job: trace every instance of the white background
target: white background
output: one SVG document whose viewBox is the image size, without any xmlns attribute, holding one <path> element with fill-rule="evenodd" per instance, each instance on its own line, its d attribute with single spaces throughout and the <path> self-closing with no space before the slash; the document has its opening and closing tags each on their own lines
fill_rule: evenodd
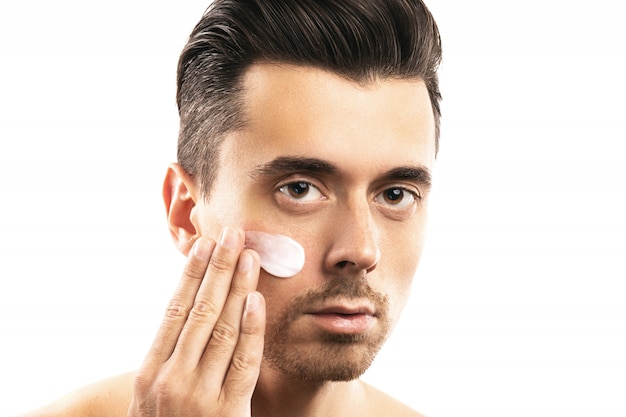
<svg viewBox="0 0 626 417">
<path fill-rule="evenodd" d="M 431 417 L 442 416 L 626 416 L 626 242 L 626 170 L 625 139 L 626 11 L 622 1 L 489 0 L 432 0 L 428 3 L 439 24 L 445 49 L 440 84 L 444 95 L 441 148 L 435 179 L 428 244 L 404 318 L 366 378 Z M 176 157 L 177 117 L 174 98 L 176 61 L 187 36 L 207 5 L 205 1 L 88 1 L 2 0 L 0 12 L 0 415 L 12 415 L 49 401 L 85 383 L 138 367 L 148 347 L 184 262 L 169 240 L 159 194 L 166 165 Z"/>
</svg>

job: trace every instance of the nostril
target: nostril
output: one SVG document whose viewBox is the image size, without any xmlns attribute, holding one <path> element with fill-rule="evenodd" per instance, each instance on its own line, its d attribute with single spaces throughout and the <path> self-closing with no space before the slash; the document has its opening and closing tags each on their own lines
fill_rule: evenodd
<svg viewBox="0 0 626 417">
<path fill-rule="evenodd" d="M 352 268 L 364 271 L 368 273 L 374 270 L 377 266 L 380 261 L 381 257 L 381 253 L 380 248 L 377 247 L 375 253 L 367 253 L 363 252 L 360 256 L 345 256 L 347 253 L 343 253 L 344 256 L 336 257 L 343 260 L 332 263 L 333 268 L 341 269 L 345 269 Z"/>
<path fill-rule="evenodd" d="M 375 270 L 378 264 L 378 262 L 376 263 L 366 270 L 367 275 L 368 274 Z"/>
<path fill-rule="evenodd" d="M 342 268 L 346 267 L 346 264 L 347 266 L 349 262 L 347 261 L 340 261 L 342 262 L 338 262 L 337 265 L 338 267 Z"/>
</svg>

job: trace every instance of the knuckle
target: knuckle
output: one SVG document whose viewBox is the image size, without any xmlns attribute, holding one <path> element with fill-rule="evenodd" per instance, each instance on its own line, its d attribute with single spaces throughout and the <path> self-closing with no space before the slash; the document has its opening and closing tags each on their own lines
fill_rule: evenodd
<svg viewBox="0 0 626 417">
<path fill-rule="evenodd" d="M 189 313 L 189 306 L 177 299 L 172 299 L 169 303 L 166 309 L 165 317 L 170 320 L 177 321 L 186 319 Z"/>
<path fill-rule="evenodd" d="M 173 402 L 176 396 L 173 389 L 171 384 L 167 381 L 159 380 L 155 385 L 155 391 L 154 393 L 158 403 L 165 404 Z"/>
<path fill-rule="evenodd" d="M 240 299 L 245 299 L 250 292 L 254 290 L 254 288 L 251 288 L 249 284 L 249 280 L 234 279 L 230 290 L 231 294 Z"/>
<path fill-rule="evenodd" d="M 256 354 L 248 352 L 240 352 L 235 353 L 231 361 L 231 365 L 234 370 L 240 372 L 248 371 L 257 363 L 259 358 Z"/>
<path fill-rule="evenodd" d="M 133 398 L 131 404 L 131 408 L 136 412 L 131 415 L 144 416 L 152 416 L 156 415 L 156 411 L 165 403 L 160 391 L 160 385 L 157 378 L 141 369 L 135 376 L 133 382 Z"/>
<path fill-rule="evenodd" d="M 135 376 L 133 380 L 133 384 L 134 390 L 137 394 L 142 395 L 147 394 L 150 390 L 152 386 L 152 378 L 143 371 L 139 371 Z"/>
<path fill-rule="evenodd" d="M 181 384 L 175 382 L 175 380 L 166 372 L 157 379 L 154 384 L 154 395 L 158 404 L 172 404 L 177 403 L 180 401 L 182 393 L 181 394 L 180 388 Z"/>
<path fill-rule="evenodd" d="M 212 271 L 218 274 L 223 274 L 230 273 L 234 267 L 233 263 L 223 256 L 214 256 L 211 260 L 209 265 Z"/>
<path fill-rule="evenodd" d="M 213 302 L 209 300 L 205 299 L 199 299 L 194 302 L 194 305 L 189 314 L 189 319 L 197 321 L 204 321 L 209 318 L 219 315 L 219 309 L 217 305 Z"/>
<path fill-rule="evenodd" d="M 155 416 L 164 413 L 168 415 L 173 412 L 177 415 L 180 410 L 185 409 L 185 415 L 198 415 L 205 414 L 207 405 L 205 396 L 199 393 L 197 381 L 191 374 L 181 374 L 180 370 L 172 364 L 166 364 L 155 374 L 147 369 L 140 369 L 134 377 L 133 382 L 133 395 L 128 415 L 145 416 Z M 130 413 L 131 408 L 135 413 Z"/>
<path fill-rule="evenodd" d="M 259 321 L 252 322 L 249 320 L 243 324 L 241 329 L 241 333 L 247 337 L 261 339 L 261 343 L 264 339 L 265 326 L 263 322 L 257 322 Z"/>
<path fill-rule="evenodd" d="M 203 414 L 206 407 L 206 397 L 200 394 L 194 389 L 197 385 L 193 383 L 190 384 L 188 379 L 182 379 L 182 376 L 166 371 L 162 375 L 155 383 L 153 392 L 157 409 L 168 410 L 184 410 L 186 415 L 198 415 Z"/>
<path fill-rule="evenodd" d="M 238 339 L 238 330 L 232 326 L 222 322 L 223 323 L 217 323 L 214 328 L 212 334 L 212 339 L 220 344 L 231 344 Z"/>
</svg>

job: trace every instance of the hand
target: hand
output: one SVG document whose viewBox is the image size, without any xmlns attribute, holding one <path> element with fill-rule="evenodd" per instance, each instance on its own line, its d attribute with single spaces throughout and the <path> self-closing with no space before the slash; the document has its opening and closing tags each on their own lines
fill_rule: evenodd
<svg viewBox="0 0 626 417">
<path fill-rule="evenodd" d="M 219 244 L 203 238 L 198 239 L 191 250 L 180 284 L 170 302 L 162 324 L 151 348 L 135 379 L 132 398 L 128 412 L 128 417 L 179 416 L 189 417 L 200 416 L 251 416 L 250 402 L 259 374 L 264 342 L 265 320 L 265 304 L 263 296 L 256 291 L 260 266 L 258 255 L 253 250 L 243 249 L 244 235 L 242 231 L 228 228 L 223 231 Z"/>
</svg>

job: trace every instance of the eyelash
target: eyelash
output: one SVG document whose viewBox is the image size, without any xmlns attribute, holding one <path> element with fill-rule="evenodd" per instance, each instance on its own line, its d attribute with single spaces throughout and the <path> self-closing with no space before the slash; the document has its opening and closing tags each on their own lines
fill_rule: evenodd
<svg viewBox="0 0 626 417">
<path fill-rule="evenodd" d="M 295 200 L 301 200 L 301 199 L 291 195 L 288 191 L 284 191 L 289 187 L 297 185 L 301 187 L 306 186 L 307 188 L 306 192 L 302 195 L 303 197 L 308 195 L 310 190 L 313 189 L 317 190 L 317 193 L 322 197 L 321 199 L 326 199 L 320 188 L 308 181 L 302 180 L 296 180 L 284 184 L 278 187 L 278 191 L 287 196 L 289 196 Z"/>
<path fill-rule="evenodd" d="M 374 197 L 374 201 L 379 204 L 384 210 L 388 211 L 392 210 L 399 211 L 404 211 L 409 210 L 419 204 L 422 198 L 419 190 L 399 185 L 397 186 L 389 186 L 376 193 Z M 296 179 L 279 185 L 276 190 L 287 198 L 290 204 L 303 206 L 315 203 L 327 199 L 320 187 L 307 180 L 300 180 Z M 397 204 L 387 201 L 387 196 L 383 194 L 393 190 L 399 190 L 402 192 L 398 195 L 400 199 Z M 302 188 L 306 187 L 306 191 L 301 194 L 297 192 L 295 194 L 290 191 L 289 187 L 297 186 Z M 306 197 L 311 193 L 311 190 L 315 190 L 311 199 Z M 411 200 L 406 202 L 404 201 L 410 196 Z"/>
<path fill-rule="evenodd" d="M 406 202 L 412 205 L 419 203 L 422 197 L 419 192 L 413 189 L 401 186 L 392 186 L 384 189 L 380 192 L 375 195 L 375 200 L 386 199 L 387 195 L 384 194 L 395 190 L 400 190 L 402 194 L 395 194 L 401 198 L 398 202 L 398 204 L 391 203 L 383 204 L 387 207 L 394 206 L 402 206 L 402 208 L 406 208 L 403 205 L 405 199 L 410 196 L 411 200 L 412 201 Z"/>
</svg>

